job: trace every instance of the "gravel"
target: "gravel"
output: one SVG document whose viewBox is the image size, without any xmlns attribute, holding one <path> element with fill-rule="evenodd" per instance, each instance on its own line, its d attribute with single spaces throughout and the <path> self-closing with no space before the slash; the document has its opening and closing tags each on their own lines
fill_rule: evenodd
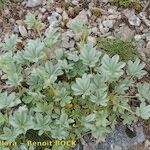
<svg viewBox="0 0 150 150">
<path fill-rule="evenodd" d="M 28 0 L 27 5 L 25 6 L 30 7 L 36 7 L 40 5 L 42 5 L 43 1 L 44 0 Z"/>
</svg>

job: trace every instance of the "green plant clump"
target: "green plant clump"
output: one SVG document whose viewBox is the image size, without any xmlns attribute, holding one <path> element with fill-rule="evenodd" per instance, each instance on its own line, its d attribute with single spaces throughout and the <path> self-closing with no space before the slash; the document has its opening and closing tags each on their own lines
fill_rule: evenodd
<svg viewBox="0 0 150 150">
<path fill-rule="evenodd" d="M 137 79 L 141 79 L 147 73 L 144 69 L 145 64 L 138 59 L 134 61 L 129 60 L 127 63 L 120 61 L 118 54 L 111 57 L 98 51 L 92 43 L 87 43 L 84 36 L 81 36 L 81 44 L 78 43 L 78 50 L 73 52 L 60 48 L 53 50 L 59 38 L 58 29 L 51 29 L 42 39 L 29 40 L 27 44 L 23 50 L 16 50 L 17 36 L 13 35 L 6 37 L 4 42 L 1 45 L 1 49 L 3 53 L 0 58 L 0 68 L 3 73 L 1 80 L 6 86 L 0 92 L 0 107 L 1 111 L 0 116 L 0 125 L 1 129 L 0 134 L 0 139 L 12 142 L 16 141 L 22 145 L 18 148 L 8 146 L 0 150 L 19 150 L 34 150 L 35 147 L 28 147 L 24 143 L 28 140 L 28 136 L 36 133 L 38 137 L 35 141 L 40 138 L 47 137 L 48 140 L 77 140 L 86 134 L 91 133 L 93 137 L 101 140 L 105 139 L 106 135 L 112 131 L 117 123 L 118 118 L 120 120 L 125 124 L 131 124 L 142 118 L 146 120 L 150 119 L 150 84 L 137 82 Z M 66 150 L 71 148 L 67 146 L 55 146 L 41 147 L 46 150 Z M 71 27 L 78 33 L 80 25 L 76 25 Z M 130 104 L 133 99 L 136 104 L 133 108 Z M 130 89 L 136 91 L 131 94 Z M 46 53 L 49 52 L 50 56 L 48 58 Z M 52 35 L 50 37 L 46 35 Z M 12 90 L 6 90 L 10 88 Z"/>
<path fill-rule="evenodd" d="M 103 38 L 99 38 L 97 39 L 98 47 L 99 47 L 103 49 L 103 50 L 111 56 L 118 54 L 120 57 L 120 59 L 125 61 L 132 60 L 136 58 L 137 58 L 137 53 L 135 48 L 133 44 L 131 43 L 133 42 L 129 42 L 125 41 L 127 42 L 117 39 L 111 39 Z"/>
<path fill-rule="evenodd" d="M 116 4 L 120 6 L 122 6 L 126 8 L 127 7 L 131 7 L 135 9 L 136 10 L 140 10 L 141 8 L 141 4 L 140 0 L 110 0 L 110 2 Z"/>
</svg>

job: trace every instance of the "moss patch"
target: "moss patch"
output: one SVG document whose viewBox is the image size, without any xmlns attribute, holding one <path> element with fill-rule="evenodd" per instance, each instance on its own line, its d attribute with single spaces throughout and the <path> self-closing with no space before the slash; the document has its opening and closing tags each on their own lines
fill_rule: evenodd
<svg viewBox="0 0 150 150">
<path fill-rule="evenodd" d="M 128 61 L 128 60 L 132 60 L 138 57 L 137 54 L 135 47 L 136 46 L 133 46 L 132 42 L 125 42 L 121 40 L 117 39 L 100 38 L 99 38 L 98 37 L 97 42 L 98 47 L 102 48 L 103 50 L 111 56 L 116 55 L 114 54 L 118 54 L 120 56 L 121 60 Z"/>
<path fill-rule="evenodd" d="M 136 10 L 140 10 L 141 9 L 141 5 L 140 0 L 110 0 L 110 2 L 119 6 L 126 7 L 124 8 L 130 7 L 135 9 Z"/>
</svg>

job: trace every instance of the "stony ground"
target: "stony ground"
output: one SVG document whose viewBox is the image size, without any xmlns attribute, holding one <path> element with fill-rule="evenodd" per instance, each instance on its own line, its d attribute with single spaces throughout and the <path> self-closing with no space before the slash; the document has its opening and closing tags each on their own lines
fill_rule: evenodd
<svg viewBox="0 0 150 150">
<path fill-rule="evenodd" d="M 2 8 L 0 12 L 0 42 L 4 37 L 7 34 L 15 33 L 19 36 L 20 44 L 18 44 L 18 48 L 23 48 L 24 44 L 28 38 L 34 38 L 40 36 L 35 31 L 28 27 L 26 25 L 24 21 L 27 14 L 33 14 L 39 18 L 42 22 L 41 35 L 49 28 L 54 28 L 58 27 L 62 33 L 62 47 L 67 49 L 74 50 L 75 45 L 75 41 L 79 41 L 79 37 L 75 36 L 73 32 L 69 28 L 69 23 L 74 19 L 83 22 L 91 27 L 91 33 L 88 40 L 96 43 L 98 37 L 104 38 L 115 39 L 120 39 L 123 41 L 130 41 L 135 46 L 140 58 L 147 64 L 147 70 L 150 70 L 150 0 L 141 0 L 141 7 L 137 11 L 135 7 L 129 8 L 130 7 L 125 8 L 109 3 L 109 0 L 27 0 L 19 1 L 10 3 Z M 150 127 L 147 125 L 144 130 L 146 136 L 143 143 L 144 144 L 137 145 L 132 149 L 142 150 L 146 150 L 150 149 Z M 83 148 L 87 150 L 87 148 Z"/>
</svg>

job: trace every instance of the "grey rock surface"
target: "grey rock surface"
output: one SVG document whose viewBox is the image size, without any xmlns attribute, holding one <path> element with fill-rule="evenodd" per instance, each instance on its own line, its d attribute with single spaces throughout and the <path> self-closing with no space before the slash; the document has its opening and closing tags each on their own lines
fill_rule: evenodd
<svg viewBox="0 0 150 150">
<path fill-rule="evenodd" d="M 126 9 L 125 11 L 124 9 L 124 14 L 127 18 L 129 23 L 133 26 L 140 26 L 141 22 L 141 21 L 137 15 L 135 15 L 135 10 Z"/>
<path fill-rule="evenodd" d="M 144 131 L 143 133 L 143 128 L 141 127 L 135 127 L 135 134 L 137 135 L 132 135 L 132 137 L 129 137 L 129 135 L 127 135 L 126 130 L 126 126 L 122 125 L 123 124 L 118 124 L 115 129 L 111 134 L 107 136 L 106 141 L 107 142 L 101 143 L 100 143 L 97 150 L 113 150 L 113 149 L 116 145 L 122 147 L 122 150 L 127 150 L 131 148 L 133 146 L 137 144 L 141 143 L 145 140 Z M 108 146 L 106 148 L 103 146 L 105 149 L 101 149 L 103 148 L 101 147 L 103 144 Z"/>
<path fill-rule="evenodd" d="M 67 22 L 67 27 L 70 27 L 71 22 L 73 21 L 82 22 L 84 24 L 88 24 L 88 20 L 87 13 L 85 10 L 83 10 L 73 19 L 69 20 L 68 24 Z"/>
<path fill-rule="evenodd" d="M 139 127 L 135 126 L 135 132 L 129 134 L 128 132 L 128 135 L 126 129 L 128 128 L 124 125 L 120 124 L 118 124 L 113 132 L 109 134 L 106 138 L 105 142 L 101 142 L 97 145 L 94 145 L 95 141 L 93 144 L 93 146 L 91 146 L 91 140 L 86 146 L 88 145 L 92 148 L 89 150 L 130 150 L 133 146 L 143 142 L 144 140 L 145 142 L 145 136 L 142 127 Z M 85 150 L 81 144 L 78 144 L 73 150 Z M 87 150 L 88 150 L 87 146 L 86 149 Z"/>
<path fill-rule="evenodd" d="M 25 6 L 30 7 L 36 7 L 40 5 L 42 5 L 43 0 L 28 0 L 27 5 Z"/>
<path fill-rule="evenodd" d="M 133 39 L 135 32 L 135 31 L 130 29 L 128 26 L 125 25 L 123 26 L 118 29 L 117 28 L 114 34 L 115 36 L 116 37 L 124 41 L 131 41 Z"/>
</svg>

